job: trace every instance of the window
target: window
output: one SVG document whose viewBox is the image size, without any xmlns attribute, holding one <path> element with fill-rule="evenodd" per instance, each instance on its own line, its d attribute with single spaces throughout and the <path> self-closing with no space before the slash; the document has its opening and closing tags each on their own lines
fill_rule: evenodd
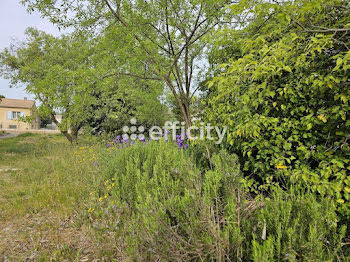
<svg viewBox="0 0 350 262">
<path fill-rule="evenodd" d="M 25 115 L 25 113 L 24 112 L 8 111 L 7 118 L 10 119 L 14 119 L 12 120 L 19 119 L 20 117 L 24 117 Z"/>
<path fill-rule="evenodd" d="M 9 125 L 9 129 L 17 129 L 17 125 Z"/>
</svg>

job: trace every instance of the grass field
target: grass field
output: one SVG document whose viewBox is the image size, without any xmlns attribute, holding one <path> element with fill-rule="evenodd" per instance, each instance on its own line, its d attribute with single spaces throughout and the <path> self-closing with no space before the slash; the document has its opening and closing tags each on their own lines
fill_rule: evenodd
<svg viewBox="0 0 350 262">
<path fill-rule="evenodd" d="M 99 168 L 89 161 L 80 161 L 77 155 L 78 147 L 70 145 L 63 136 L 57 135 L 50 136 L 44 135 L 23 134 L 18 137 L 0 140 L 0 261 L 92 261 L 97 258 L 102 258 L 108 254 L 109 247 L 103 245 L 111 245 L 107 238 L 102 242 L 91 233 L 89 223 L 84 223 L 84 217 L 88 204 L 90 192 L 103 183 Z"/>
</svg>

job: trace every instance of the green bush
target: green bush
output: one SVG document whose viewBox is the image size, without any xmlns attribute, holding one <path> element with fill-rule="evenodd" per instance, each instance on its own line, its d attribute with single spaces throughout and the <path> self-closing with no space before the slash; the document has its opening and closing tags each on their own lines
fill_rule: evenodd
<svg viewBox="0 0 350 262">
<path fill-rule="evenodd" d="M 105 150 L 104 160 L 106 180 L 95 199 L 96 203 L 89 216 L 97 230 L 114 234 L 117 243 L 124 243 L 131 259 L 137 261 L 281 261 L 288 256 L 291 261 L 298 259 L 312 260 L 316 261 L 346 257 L 340 245 L 344 240 L 345 228 L 339 228 L 334 204 L 326 199 L 319 201 L 310 193 L 300 194 L 278 190 L 269 199 L 253 200 L 240 186 L 241 179 L 237 157 L 224 151 L 220 151 L 209 156 L 211 168 L 204 170 L 197 167 L 190 151 L 180 150 L 173 143 L 157 142 L 153 141 L 147 144 L 138 143 L 130 147 L 122 149 L 114 148 Z M 266 238 L 262 235 L 266 227 Z"/>
<path fill-rule="evenodd" d="M 342 242 L 345 238 L 346 230 L 346 226 L 338 226 L 338 220 L 334 203 L 326 198 L 318 200 L 316 196 L 310 192 L 304 193 L 294 189 L 284 192 L 280 189 L 277 189 L 270 198 L 264 200 L 264 207 L 259 210 L 256 214 L 256 224 L 261 226 L 253 236 L 252 247 L 252 257 L 254 261 L 279 261 L 283 260 L 294 261 L 326 261 L 338 259 L 347 257 L 342 248 Z M 263 229 L 266 228 L 266 240 L 261 239 Z"/>
<path fill-rule="evenodd" d="M 324 29 L 328 28 L 344 28 L 349 26 L 350 20 L 344 1 L 336 0 L 299 0 L 280 3 L 259 3 L 251 13 L 252 22 L 243 29 L 238 31 L 224 32 L 218 49 L 229 41 L 231 48 L 237 52 L 232 54 L 233 58 L 226 57 L 226 64 L 221 64 L 221 74 L 210 83 L 212 90 L 207 112 L 209 121 L 228 126 L 227 147 L 239 156 L 242 169 L 246 175 L 254 177 L 249 183 L 256 182 L 263 190 L 271 184 L 297 182 L 311 187 L 314 192 L 331 196 L 338 205 L 341 212 L 350 215 L 350 162 L 349 130 L 350 124 L 349 113 L 350 109 L 349 102 L 350 51 L 347 47 L 349 40 L 348 34 Z"/>
</svg>

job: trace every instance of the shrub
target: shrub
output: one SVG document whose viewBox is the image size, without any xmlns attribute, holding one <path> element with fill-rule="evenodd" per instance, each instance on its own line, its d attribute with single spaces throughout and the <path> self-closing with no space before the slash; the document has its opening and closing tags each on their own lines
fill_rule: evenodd
<svg viewBox="0 0 350 262">
<path fill-rule="evenodd" d="M 261 208 L 256 214 L 256 220 L 255 224 L 261 228 L 253 234 L 252 247 L 252 257 L 254 261 L 279 261 L 283 260 L 294 261 L 326 261 L 338 258 L 345 258 L 342 248 L 342 240 L 345 239 L 346 230 L 346 226 L 338 226 L 338 221 L 335 204 L 327 198 L 318 200 L 316 196 L 310 192 L 304 193 L 294 189 L 284 192 L 280 188 L 273 192 L 271 198 L 264 199 L 264 208 Z M 264 228 L 266 229 L 266 238 L 262 239 Z"/>
<path fill-rule="evenodd" d="M 97 229 L 114 235 L 119 243 L 124 243 L 131 258 L 136 261 L 248 261 L 265 261 L 268 256 L 273 260 L 284 260 L 287 255 L 292 261 L 298 258 L 314 260 L 323 259 L 332 259 L 338 256 L 343 258 L 341 247 L 346 228 L 338 228 L 335 206 L 326 199 L 319 201 L 310 193 L 286 193 L 278 190 L 269 198 L 258 201 L 250 198 L 240 186 L 241 179 L 237 157 L 222 151 L 210 155 L 210 168 L 205 170 L 196 167 L 195 160 L 190 157 L 190 152 L 178 149 L 176 145 L 162 141 L 146 143 L 139 143 L 124 149 L 107 149 L 104 155 L 105 163 L 106 181 L 96 197 L 95 211 L 91 211 L 89 216 Z M 266 230 L 266 238 L 263 236 Z"/>
<path fill-rule="evenodd" d="M 345 28 L 350 21 L 344 1 L 297 0 L 280 3 L 259 3 L 251 13 L 252 22 L 241 31 L 228 33 L 224 31 L 226 37 L 230 34 L 230 41 L 235 44 L 233 50 L 239 50 L 241 56 L 226 59 L 227 64 L 221 65 L 222 73 L 211 82 L 212 92 L 207 112 L 210 120 L 228 126 L 227 147 L 239 156 L 242 169 L 247 176 L 252 176 L 259 185 L 267 186 L 274 182 L 287 184 L 292 181 L 311 186 L 312 190 L 322 195 L 330 195 L 344 214 L 350 215 L 350 190 L 349 161 L 350 157 L 349 134 L 349 100 L 350 52 L 346 46 L 350 43 L 348 33 L 342 33 L 329 30 L 312 30 L 316 24 L 318 28 Z"/>
</svg>

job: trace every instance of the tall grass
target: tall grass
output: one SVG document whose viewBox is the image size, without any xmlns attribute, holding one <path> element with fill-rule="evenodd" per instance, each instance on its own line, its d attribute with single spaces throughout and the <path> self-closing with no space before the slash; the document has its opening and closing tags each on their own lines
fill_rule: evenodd
<svg viewBox="0 0 350 262">
<path fill-rule="evenodd" d="M 0 141 L 0 170 L 2 169 L 0 177 L 1 184 L 0 201 L 1 217 L 19 215 L 27 213 L 35 213 L 47 209 L 53 210 L 63 214 L 67 214 L 80 207 L 95 185 L 99 183 L 99 174 L 97 169 L 92 163 L 87 161 L 79 163 L 77 157 L 74 153 L 77 149 L 73 147 L 60 136 L 23 135 L 16 138 L 12 138 Z"/>
<path fill-rule="evenodd" d="M 293 188 L 286 190 L 277 189 L 268 196 L 252 197 L 241 185 L 241 176 L 236 156 L 223 151 L 198 148 L 194 147 L 190 150 L 179 150 L 176 145 L 162 141 L 137 144 L 120 149 L 119 145 L 106 148 L 97 144 L 85 146 L 72 146 L 61 136 L 26 135 L 0 141 L 0 221 L 7 225 L 12 223 L 15 228 L 15 220 L 30 215 L 34 217 L 39 213 L 48 222 L 38 228 L 37 237 L 33 237 L 34 229 L 25 234 L 26 241 L 31 241 L 31 249 L 23 251 L 26 255 L 39 251 L 38 260 L 69 261 L 78 261 L 82 259 L 81 244 L 67 239 L 65 228 L 58 225 L 68 217 L 75 217 L 74 234 L 78 235 L 83 229 L 91 234 L 92 238 L 85 240 L 92 250 L 88 260 L 94 258 L 141 261 L 349 261 L 348 237 L 345 226 L 340 225 L 334 204 L 329 199 L 314 195 L 305 190 Z M 42 233 L 52 238 L 61 235 L 54 247 L 45 248 L 37 244 Z M 13 261 L 20 261 L 24 256 L 18 256 L 18 249 L 10 251 Z M 6 236 L 7 241 L 18 242 L 18 235 Z M 23 228 L 31 227 L 33 222 L 30 217 Z M 81 144 L 90 144 L 88 139 Z"/>
<path fill-rule="evenodd" d="M 0 141 L 0 261 L 90 261 L 104 256 L 105 243 L 98 243 L 90 233 L 89 225 L 81 223 L 80 217 L 85 213 L 91 191 L 101 184 L 102 176 L 99 170 L 90 159 L 90 151 L 99 150 L 93 146 L 88 149 L 71 146 L 63 136 L 25 135 Z M 82 141 L 83 145 L 90 141 Z"/>
</svg>

